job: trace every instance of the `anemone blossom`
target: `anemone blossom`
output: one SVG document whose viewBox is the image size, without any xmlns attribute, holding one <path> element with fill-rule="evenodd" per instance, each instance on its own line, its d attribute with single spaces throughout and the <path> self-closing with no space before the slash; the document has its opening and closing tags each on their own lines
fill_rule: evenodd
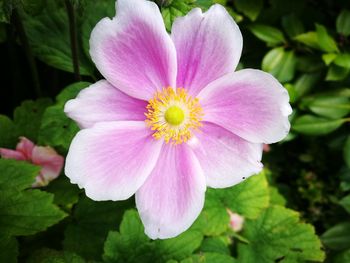
<svg viewBox="0 0 350 263">
<path fill-rule="evenodd" d="M 28 139 L 24 137 L 20 137 L 20 140 L 16 147 L 16 150 L 8 149 L 4 148 L 0 148 L 0 156 L 5 159 L 12 159 L 24 161 L 37 165 L 41 167 L 41 169 L 32 186 L 33 187 L 40 187 L 48 185 L 49 182 L 53 180 L 59 176 L 63 166 L 64 158 L 60 155 L 52 148 L 48 146 L 38 146 Z"/>
<path fill-rule="evenodd" d="M 65 172 L 72 182 L 85 189 L 87 196 L 95 200 L 124 200 L 135 194 L 136 204 L 147 235 L 153 239 L 174 237 L 189 228 L 202 210 L 206 187 L 222 188 L 231 186 L 262 170 L 261 160 L 263 143 L 272 143 L 282 140 L 287 134 L 290 127 L 288 116 L 291 112 L 288 93 L 271 75 L 258 70 L 248 69 L 233 72 L 237 65 L 242 51 L 242 35 L 234 20 L 221 5 L 214 5 L 205 13 L 196 8 L 173 23 L 171 34 L 167 34 L 160 11 L 153 2 L 142 0 L 119 0 L 116 5 L 117 15 L 113 19 L 103 18 L 92 31 L 90 41 L 90 52 L 92 60 L 105 79 L 100 81 L 81 91 L 79 95 L 65 105 L 65 113 L 83 128 L 72 141 L 66 161 Z"/>
</svg>

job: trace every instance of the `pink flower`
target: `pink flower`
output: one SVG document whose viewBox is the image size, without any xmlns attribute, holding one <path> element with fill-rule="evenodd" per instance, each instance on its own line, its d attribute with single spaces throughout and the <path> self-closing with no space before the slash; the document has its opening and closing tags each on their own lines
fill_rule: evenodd
<svg viewBox="0 0 350 263">
<path fill-rule="evenodd" d="M 20 137 L 20 141 L 17 145 L 15 150 L 0 148 L 0 157 L 7 159 L 13 159 L 27 161 L 33 164 L 40 166 L 41 170 L 35 181 L 31 187 L 38 187 L 45 186 L 51 181 L 58 177 L 63 166 L 64 158 L 58 154 L 55 150 L 50 147 L 37 146 L 32 142 L 28 139 L 24 137 Z"/>
<path fill-rule="evenodd" d="M 244 222 L 244 217 L 236 213 L 233 213 L 231 210 L 227 209 L 227 211 L 229 215 L 230 219 L 230 223 L 229 224 L 232 230 L 236 232 L 238 232 L 242 230 Z"/>
<path fill-rule="evenodd" d="M 153 2 L 141 0 L 118 0 L 117 5 L 117 16 L 112 19 L 104 18 L 95 26 L 90 39 L 90 54 L 95 64 L 106 80 L 101 80 L 80 92 L 77 98 L 66 102 L 65 112 L 83 128 L 73 140 L 67 158 L 65 172 L 72 182 L 85 189 L 87 196 L 95 200 L 124 200 L 135 194 L 137 207 L 144 225 L 146 234 L 153 239 L 174 237 L 189 228 L 202 210 L 206 187 L 222 188 L 231 186 L 262 170 L 261 160 L 263 143 L 277 142 L 286 136 L 290 127 L 288 116 L 291 112 L 287 91 L 271 75 L 258 70 L 248 69 L 232 72 L 237 66 L 242 49 L 242 35 L 236 23 L 221 5 L 214 5 L 204 14 L 197 8 L 174 22 L 171 35 L 166 32 L 160 12 Z"/>
</svg>

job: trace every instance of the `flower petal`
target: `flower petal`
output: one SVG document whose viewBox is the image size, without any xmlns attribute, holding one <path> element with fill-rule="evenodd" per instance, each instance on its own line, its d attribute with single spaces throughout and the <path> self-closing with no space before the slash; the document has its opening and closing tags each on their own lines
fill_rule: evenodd
<svg viewBox="0 0 350 263">
<path fill-rule="evenodd" d="M 288 118 L 292 111 L 289 102 L 289 95 L 285 88 L 271 75 L 262 71 L 250 69 L 245 69 L 225 76 L 210 84 L 206 88 L 202 90 L 198 97 L 203 108 L 204 114 L 204 121 L 215 123 L 227 129 L 237 135 L 251 142 L 258 143 L 273 143 L 281 140 L 289 133 L 290 125 Z"/>
<path fill-rule="evenodd" d="M 203 123 L 203 127 L 201 129 L 188 143 L 193 150 L 200 163 L 206 177 L 207 186 L 215 188 L 222 188 L 232 186 L 242 181 L 252 175 L 260 172 L 263 166 L 261 162 L 262 154 L 262 144 L 256 144 L 247 141 L 219 126 L 209 123 Z"/>
<path fill-rule="evenodd" d="M 155 91 L 160 90 L 165 87 L 174 86 L 176 77 L 176 53 L 174 45 L 166 31 L 162 17 L 156 4 L 150 1 L 138 0 L 119 0 L 116 5 L 117 13 L 116 17 L 112 19 L 106 18 L 102 19 L 92 31 L 90 41 L 90 54 L 97 67 L 104 77 L 112 84 L 127 94 L 136 98 L 149 100 L 154 95 Z"/>
<path fill-rule="evenodd" d="M 2 148 L 0 148 L 0 156 L 5 159 L 25 160 L 27 159 L 25 155 L 22 152 L 10 149 Z"/>
<path fill-rule="evenodd" d="M 67 115 L 78 123 L 80 127 L 85 128 L 92 127 L 96 122 L 113 121 L 121 121 L 125 120 L 129 121 L 136 120 L 144 120 L 145 118 L 144 112 L 146 111 L 147 102 L 133 98 L 114 87 L 107 81 L 102 80 L 82 90 L 75 99 L 70 100 L 66 103 L 64 111 Z"/>
<path fill-rule="evenodd" d="M 187 230 L 198 216 L 203 207 L 204 202 L 205 184 L 205 179 L 201 168 L 198 161 L 189 147 L 185 144 L 178 145 L 164 144 L 161 154 L 156 166 L 145 183 L 136 193 L 136 204 L 147 235 L 153 239 L 160 238 L 171 238 Z"/>
<path fill-rule="evenodd" d="M 41 174 L 43 182 L 41 182 L 45 185 L 47 184 L 54 179 L 58 177 L 62 169 L 64 162 L 64 158 L 60 155 L 53 149 L 51 147 L 35 146 L 32 153 L 32 162 L 42 167 L 40 174 Z"/>
<path fill-rule="evenodd" d="M 17 144 L 16 149 L 18 151 L 22 152 L 26 158 L 27 159 L 31 159 L 32 155 L 32 152 L 35 145 L 34 144 L 34 143 L 25 137 L 20 137 L 20 142 Z"/>
<path fill-rule="evenodd" d="M 172 38 L 175 44 L 177 55 L 178 67 L 177 86 L 188 89 L 193 96 L 196 96 L 201 89 L 211 82 L 227 73 L 234 71 L 239 61 L 242 49 L 243 41 L 241 33 L 237 25 L 222 5 L 213 5 L 204 15 L 199 8 L 194 9 L 184 17 L 176 19 L 172 28 Z"/>
<path fill-rule="evenodd" d="M 65 172 L 72 182 L 78 184 L 80 188 L 85 188 L 86 195 L 94 200 L 123 200 L 128 198 L 133 195 L 144 182 L 156 164 L 161 148 L 163 142 L 152 137 L 152 131 L 146 127 L 145 122 L 131 121 L 126 122 L 105 122 L 97 123 L 91 128 L 81 130 L 72 141 L 66 160 Z"/>
</svg>

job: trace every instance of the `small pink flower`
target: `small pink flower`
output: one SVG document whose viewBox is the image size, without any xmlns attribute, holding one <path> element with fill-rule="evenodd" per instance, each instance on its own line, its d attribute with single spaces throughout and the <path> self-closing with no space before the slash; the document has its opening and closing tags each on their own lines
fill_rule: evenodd
<svg viewBox="0 0 350 263">
<path fill-rule="evenodd" d="M 291 112 L 287 91 L 271 75 L 258 70 L 248 69 L 232 72 L 237 66 L 242 50 L 242 34 L 234 21 L 222 5 L 214 5 L 204 14 L 198 7 L 174 22 L 171 35 L 166 32 L 162 17 L 155 3 L 143 0 L 118 0 L 117 5 L 117 16 L 112 19 L 104 18 L 95 26 L 90 39 L 90 53 L 93 61 L 106 80 L 101 80 L 80 92 L 76 99 L 68 101 L 65 107 L 66 114 L 77 122 L 82 129 L 73 140 L 67 158 L 65 170 L 70 180 L 86 190 L 86 195 L 95 200 L 124 200 L 135 194 L 137 207 L 147 235 L 152 238 L 168 238 L 176 236 L 190 227 L 203 208 L 206 186 L 217 188 L 229 187 L 260 171 L 262 167 L 261 160 L 263 143 L 272 143 L 282 140 L 287 134 L 290 127 L 288 116 Z"/>
<path fill-rule="evenodd" d="M 232 230 L 236 232 L 238 232 L 242 230 L 244 222 L 244 217 L 236 213 L 233 213 L 231 210 L 227 209 L 227 211 L 229 215 L 230 219 L 230 223 L 229 224 Z"/>
<path fill-rule="evenodd" d="M 40 166 L 41 170 L 34 183 L 33 183 L 32 187 L 38 187 L 45 186 L 51 181 L 58 177 L 63 166 L 64 158 L 58 154 L 55 150 L 50 147 L 37 146 L 32 142 L 28 139 L 24 137 L 20 137 L 20 141 L 17 145 L 15 150 L 0 148 L 0 156 L 5 159 L 13 159 L 27 161 L 33 164 Z"/>
</svg>

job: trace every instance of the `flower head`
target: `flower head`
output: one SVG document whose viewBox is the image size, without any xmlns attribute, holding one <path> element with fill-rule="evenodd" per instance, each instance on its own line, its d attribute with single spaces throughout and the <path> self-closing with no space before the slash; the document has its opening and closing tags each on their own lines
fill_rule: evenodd
<svg viewBox="0 0 350 263">
<path fill-rule="evenodd" d="M 154 131 L 153 137 L 157 139 L 163 138 L 166 143 L 171 142 L 176 144 L 180 144 L 187 141 L 192 137 L 192 133 L 201 126 L 202 109 L 197 98 L 193 99 L 187 94 L 185 89 L 181 88 L 174 89 L 170 87 L 160 92 L 156 92 L 154 98 L 150 100 L 147 106 L 146 121 L 147 125 Z"/>
<path fill-rule="evenodd" d="M 87 196 L 95 200 L 124 200 L 135 194 L 137 207 L 144 225 L 146 234 L 152 238 L 167 238 L 176 236 L 190 227 L 203 208 L 206 187 L 222 188 L 231 186 L 262 170 L 261 158 L 263 143 L 277 142 L 286 136 L 290 127 L 288 116 L 291 112 L 287 91 L 271 75 L 258 70 L 248 69 L 233 72 L 238 63 L 242 49 L 242 35 L 234 20 L 221 5 L 214 5 L 204 14 L 198 7 L 175 21 L 170 36 L 166 31 L 161 14 L 155 3 L 143 0 L 118 0 L 117 5 L 117 15 L 113 19 L 103 18 L 92 31 L 90 41 L 90 54 L 96 66 L 105 78 L 82 91 L 75 99 L 68 101 L 65 107 L 66 114 L 77 122 L 82 129 L 73 140 L 67 158 L 65 172 L 72 182 L 85 189 Z"/>
<path fill-rule="evenodd" d="M 20 137 L 20 141 L 17 145 L 15 150 L 10 149 L 0 148 L 0 157 L 7 159 L 13 159 L 27 161 L 33 164 L 40 166 L 41 168 L 40 172 L 32 186 L 33 187 L 40 187 L 45 186 L 51 181 L 58 177 L 63 166 L 64 158 L 60 155 L 53 149 L 50 147 L 36 146 L 33 142 L 28 139 L 24 137 Z"/>
</svg>

